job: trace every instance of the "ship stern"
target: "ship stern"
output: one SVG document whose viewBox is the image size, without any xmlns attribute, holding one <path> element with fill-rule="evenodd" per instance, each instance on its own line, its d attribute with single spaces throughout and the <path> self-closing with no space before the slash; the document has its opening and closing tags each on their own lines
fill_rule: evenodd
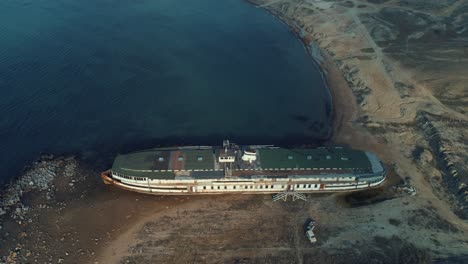
<svg viewBox="0 0 468 264">
<path fill-rule="evenodd" d="M 101 173 L 101 179 L 103 180 L 104 184 L 111 185 L 115 182 L 114 181 L 112 178 L 112 171 L 110 170 L 108 170 Z"/>
</svg>

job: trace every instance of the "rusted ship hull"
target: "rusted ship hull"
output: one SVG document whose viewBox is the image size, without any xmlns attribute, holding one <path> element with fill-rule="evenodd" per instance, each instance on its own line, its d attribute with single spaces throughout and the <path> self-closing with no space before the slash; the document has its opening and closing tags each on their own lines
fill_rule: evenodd
<svg viewBox="0 0 468 264">
<path fill-rule="evenodd" d="M 233 194 L 274 194 L 289 191 L 294 191 L 302 193 L 323 193 L 346 192 L 352 192 L 381 187 L 385 183 L 386 177 L 380 181 L 372 183 L 368 182 L 364 183 L 354 182 L 352 186 L 342 187 L 333 187 L 334 183 L 316 182 L 300 182 L 285 181 L 281 184 L 277 181 L 264 181 L 248 185 L 244 181 L 234 182 L 233 181 L 222 183 L 217 182 L 213 187 L 216 187 L 211 190 L 211 186 L 201 185 L 195 183 L 185 184 L 178 183 L 176 188 L 172 185 L 135 186 L 112 178 L 112 171 L 108 170 L 101 173 L 101 178 L 106 185 L 112 185 L 121 189 L 136 192 L 157 195 L 210 195 Z M 317 185 L 316 189 L 310 190 L 304 189 L 304 186 L 308 187 L 309 185 L 313 186 Z M 276 186 L 280 188 L 273 188 L 265 189 L 265 186 Z M 252 187 L 245 190 L 245 186 Z M 220 189 L 216 189 L 219 185 Z M 210 187 L 204 189 L 203 187 Z"/>
</svg>

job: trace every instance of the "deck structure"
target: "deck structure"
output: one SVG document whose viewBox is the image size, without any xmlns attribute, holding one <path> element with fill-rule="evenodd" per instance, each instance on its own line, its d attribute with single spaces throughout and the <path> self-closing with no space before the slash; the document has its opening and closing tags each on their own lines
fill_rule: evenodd
<svg viewBox="0 0 468 264">
<path fill-rule="evenodd" d="M 298 148 L 289 149 L 270 146 L 238 146 L 227 141 L 220 147 L 202 146 L 188 147 L 161 148 L 131 153 L 117 156 L 111 170 L 102 174 L 104 182 L 136 191 L 160 194 L 219 194 L 228 192 L 243 193 L 279 193 L 285 191 L 293 191 L 302 193 L 315 192 L 346 191 L 374 187 L 382 183 L 386 176 L 386 171 L 381 161 L 372 153 L 341 147 L 325 147 L 312 149 Z"/>
</svg>

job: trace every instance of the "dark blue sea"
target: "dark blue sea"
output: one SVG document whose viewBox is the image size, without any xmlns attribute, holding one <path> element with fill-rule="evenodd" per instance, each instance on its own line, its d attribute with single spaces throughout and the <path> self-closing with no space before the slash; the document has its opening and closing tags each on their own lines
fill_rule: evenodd
<svg viewBox="0 0 468 264">
<path fill-rule="evenodd" d="M 294 34 L 280 21 L 262 9 L 257 8 L 241 0 L 1 0 L 0 8 L 0 183 L 19 174 L 22 168 L 43 153 L 74 153 L 90 161 L 104 157 L 112 158 L 116 153 L 161 145 L 184 144 L 221 144 L 222 139 L 228 138 L 242 144 L 255 143 L 312 143 L 326 138 L 330 130 L 330 97 L 319 69 Z"/>
</svg>

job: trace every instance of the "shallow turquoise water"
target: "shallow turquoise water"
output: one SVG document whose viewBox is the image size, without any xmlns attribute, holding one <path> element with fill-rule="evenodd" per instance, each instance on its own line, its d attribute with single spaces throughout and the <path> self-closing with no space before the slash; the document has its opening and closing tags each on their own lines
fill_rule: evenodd
<svg viewBox="0 0 468 264">
<path fill-rule="evenodd" d="M 284 24 L 266 12 L 240 0 L 160 0 L 156 1 L 138 0 L 2 0 L 0 4 L 0 135 L 0 182 L 15 175 L 23 166 L 42 153 L 77 153 L 90 160 L 123 151 L 162 144 L 220 144 L 223 138 L 231 138 L 240 143 L 253 143 L 312 142 L 323 138 L 329 133 L 329 118 L 330 98 L 318 69 L 300 42 Z"/>
</svg>

